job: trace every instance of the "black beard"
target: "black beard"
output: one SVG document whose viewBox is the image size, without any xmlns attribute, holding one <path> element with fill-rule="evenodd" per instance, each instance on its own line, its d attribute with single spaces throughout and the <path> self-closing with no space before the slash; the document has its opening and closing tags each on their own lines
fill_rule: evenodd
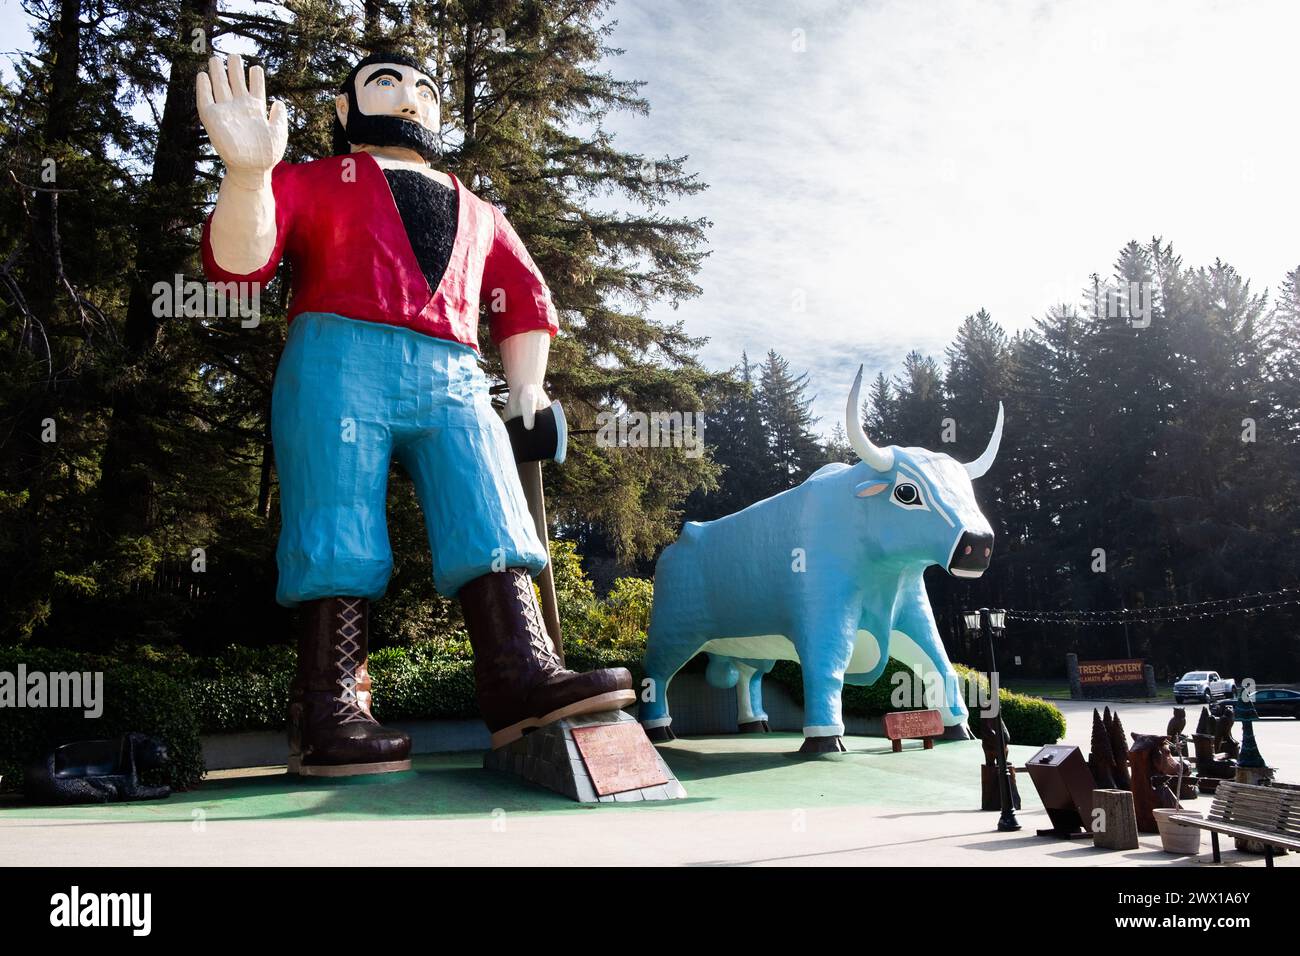
<svg viewBox="0 0 1300 956">
<path fill-rule="evenodd" d="M 440 146 L 434 133 L 417 122 L 388 115 L 370 115 L 354 111 L 349 115 L 345 134 L 348 143 L 359 146 L 398 147 L 413 150 L 427 162 L 432 163 L 441 156 Z"/>
</svg>

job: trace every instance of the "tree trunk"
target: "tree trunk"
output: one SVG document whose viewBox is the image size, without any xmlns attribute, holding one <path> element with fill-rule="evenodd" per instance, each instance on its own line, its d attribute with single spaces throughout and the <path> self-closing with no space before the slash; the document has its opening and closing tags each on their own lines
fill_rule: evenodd
<svg viewBox="0 0 1300 956">
<path fill-rule="evenodd" d="M 133 227 L 136 240 L 135 270 L 129 296 L 123 343 L 125 363 L 143 366 L 143 374 L 116 394 L 103 460 L 99 495 L 110 534 L 142 534 L 153 528 L 157 518 L 156 490 L 153 472 L 160 453 L 151 427 L 168 386 L 154 352 L 162 341 L 163 320 L 153 314 L 153 285 L 184 273 L 192 250 L 189 232 L 198 203 L 196 172 L 201 144 L 195 101 L 195 76 L 206 60 L 207 50 L 193 50 L 195 28 L 210 36 L 217 14 L 217 0 L 183 0 L 178 33 L 170 63 L 169 81 L 153 159 L 151 178 Z"/>
<path fill-rule="evenodd" d="M 80 62 L 81 0 L 63 0 L 51 53 L 49 109 L 44 126 L 42 161 L 53 158 L 51 154 L 67 143 L 73 129 L 77 104 L 78 76 Z M 34 314 L 50 333 L 55 323 L 55 312 L 62 274 L 61 242 L 58 227 L 58 203 L 59 171 L 56 164 L 54 183 L 41 180 L 44 167 L 39 168 L 30 184 L 44 189 L 34 195 L 33 232 L 34 247 L 32 288 L 27 298 Z"/>
<path fill-rule="evenodd" d="M 1096 828 L 1093 820 L 1084 821 L 1085 826 L 1092 830 L 1095 847 L 1114 850 L 1124 850 L 1135 849 L 1139 846 L 1134 796 L 1130 791 L 1119 789 L 1096 789 L 1092 791 Z M 1100 816 L 1095 812 L 1101 810 Z"/>
<path fill-rule="evenodd" d="M 379 0 L 364 0 L 363 9 L 363 33 L 361 42 L 363 48 L 367 54 L 375 51 L 383 38 L 381 15 L 382 11 Z"/>
<path fill-rule="evenodd" d="M 36 187 L 31 215 L 30 288 L 25 298 L 32 316 L 41 328 L 30 328 L 32 352 L 49 361 L 51 371 L 60 368 L 60 360 L 51 352 L 59 323 L 57 315 L 63 272 L 58 213 L 60 170 L 55 165 L 55 182 L 43 181 L 44 161 L 67 145 L 73 130 L 78 99 L 81 29 L 81 0 L 62 0 L 57 28 L 51 39 L 50 90 L 38 166 L 24 185 Z M 55 415 L 56 405 L 52 391 L 55 383 L 50 379 L 44 387 L 34 387 L 26 394 L 14 433 L 13 475 L 30 491 L 26 507 L 29 518 L 23 525 L 34 532 L 44 505 L 46 484 L 42 476 L 54 445 L 41 441 L 44 419 Z M 39 535 L 32 534 L 28 547 L 38 547 Z"/>
<path fill-rule="evenodd" d="M 476 94 L 474 47 L 475 24 L 468 19 L 465 25 L 465 31 L 462 67 L 462 123 L 464 134 L 462 153 L 465 160 L 461 173 L 464 182 L 471 191 L 477 188 L 477 177 L 472 159 L 473 146 L 476 135 L 474 115 Z"/>
</svg>

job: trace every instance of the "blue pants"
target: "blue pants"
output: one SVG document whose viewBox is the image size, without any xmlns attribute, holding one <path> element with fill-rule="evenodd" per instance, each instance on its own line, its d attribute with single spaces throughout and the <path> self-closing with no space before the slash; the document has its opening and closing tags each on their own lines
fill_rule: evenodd
<svg viewBox="0 0 1300 956">
<path fill-rule="evenodd" d="M 469 346 L 400 328 L 323 313 L 302 313 L 293 320 L 274 383 L 271 420 L 283 522 L 277 552 L 279 571 L 277 601 L 287 606 L 330 596 L 382 597 L 390 577 L 393 562 L 386 525 L 387 482 L 392 456 L 396 456 L 413 480 L 424 515 L 432 556 L 434 582 L 440 594 L 453 597 L 464 583 L 491 571 L 524 566 L 535 576 L 549 560 L 529 514 L 503 422 L 491 404 L 477 354 Z"/>
</svg>

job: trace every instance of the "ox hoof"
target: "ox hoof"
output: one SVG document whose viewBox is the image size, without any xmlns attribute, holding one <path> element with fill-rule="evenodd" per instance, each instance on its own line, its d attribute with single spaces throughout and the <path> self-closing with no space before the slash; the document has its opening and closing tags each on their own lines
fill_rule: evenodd
<svg viewBox="0 0 1300 956">
<path fill-rule="evenodd" d="M 659 727 L 643 728 L 648 739 L 653 743 L 663 743 L 670 742 L 677 739 L 671 730 L 669 726 L 657 726 Z"/>
<path fill-rule="evenodd" d="M 965 722 L 945 727 L 943 733 L 939 739 L 948 740 L 965 740 L 974 739 L 974 736 Z"/>
<path fill-rule="evenodd" d="M 743 734 L 752 733 L 770 733 L 770 727 L 767 720 L 755 720 L 747 722 L 740 723 L 738 727 L 738 732 Z"/>
<path fill-rule="evenodd" d="M 805 754 L 836 753 L 847 751 L 839 735 L 834 736 L 806 737 L 798 753 Z"/>
</svg>

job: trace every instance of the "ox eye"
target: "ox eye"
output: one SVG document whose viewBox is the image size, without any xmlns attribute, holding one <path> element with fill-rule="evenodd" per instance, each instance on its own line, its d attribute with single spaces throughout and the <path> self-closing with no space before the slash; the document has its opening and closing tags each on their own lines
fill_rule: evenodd
<svg viewBox="0 0 1300 956">
<path fill-rule="evenodd" d="M 908 482 L 901 482 L 895 488 L 893 494 L 894 499 L 899 503 L 906 506 L 918 506 L 923 504 L 919 490 L 916 485 Z"/>
</svg>

